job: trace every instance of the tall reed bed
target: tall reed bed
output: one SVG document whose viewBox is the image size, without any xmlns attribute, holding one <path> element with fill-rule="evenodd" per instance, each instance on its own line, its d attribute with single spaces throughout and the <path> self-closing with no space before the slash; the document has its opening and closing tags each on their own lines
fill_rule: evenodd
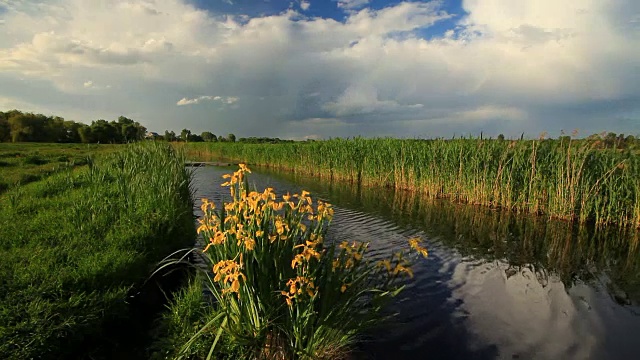
<svg viewBox="0 0 640 360">
<path fill-rule="evenodd" d="M 616 301 L 636 304 L 640 303 L 640 231 L 632 228 L 607 227 L 596 231 L 588 226 L 578 226 L 567 222 L 528 216 L 507 212 L 498 212 L 470 207 L 461 207 L 439 200 L 423 199 L 416 193 L 391 190 L 390 199 L 385 202 L 392 202 L 392 217 L 426 229 L 428 237 L 437 239 L 448 247 L 455 248 L 461 255 L 503 262 L 509 266 L 504 270 L 507 276 L 527 268 L 536 274 L 538 281 L 546 282 L 553 276 L 562 280 L 566 289 L 581 283 L 602 284 L 602 274 L 607 274 L 606 289 Z M 369 199 L 360 195 L 361 200 L 374 209 L 384 202 L 379 195 L 374 193 Z"/>
<path fill-rule="evenodd" d="M 192 244 L 195 238 L 189 172 L 184 169 L 182 156 L 165 144 L 145 144 L 127 146 L 112 154 L 89 160 L 86 166 L 59 172 L 43 180 L 9 189 L 0 199 L 0 329 L 0 359 L 54 359 L 85 358 L 89 359 L 138 358 L 143 357 L 147 316 L 156 303 L 140 293 L 152 293 L 149 286 L 142 286 L 158 262 L 168 253 Z"/>
<path fill-rule="evenodd" d="M 448 198 L 455 201 L 546 215 L 551 217 L 582 222 L 593 222 L 600 225 L 613 223 L 623 226 L 640 227 L 640 156 L 631 152 L 601 149 L 597 141 L 567 139 L 561 140 L 546 139 L 517 141 L 507 141 L 480 139 L 424 140 L 406 140 L 387 138 L 366 139 L 354 138 L 311 142 L 279 144 L 249 144 L 211 143 L 189 144 L 185 147 L 190 157 L 230 159 L 336 180 L 346 181 L 365 186 L 381 186 L 413 191 L 435 198 Z"/>
</svg>

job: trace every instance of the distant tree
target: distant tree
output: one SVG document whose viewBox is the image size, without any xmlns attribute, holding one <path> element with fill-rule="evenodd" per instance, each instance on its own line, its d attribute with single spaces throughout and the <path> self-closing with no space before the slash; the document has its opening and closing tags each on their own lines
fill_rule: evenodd
<svg viewBox="0 0 640 360">
<path fill-rule="evenodd" d="M 191 142 L 202 142 L 204 141 L 202 137 L 200 135 L 194 134 L 190 134 L 188 137 L 188 141 Z"/>
<path fill-rule="evenodd" d="M 616 141 L 616 147 L 619 148 L 626 148 L 626 146 L 625 135 L 621 133 L 621 134 L 618 135 Z"/>
<path fill-rule="evenodd" d="M 166 141 L 170 141 L 171 142 L 176 141 L 176 136 L 174 131 L 171 131 L 165 130 L 164 140 Z"/>
<path fill-rule="evenodd" d="M 204 141 L 208 142 L 217 140 L 216 136 L 212 133 L 207 131 L 203 132 L 202 132 L 200 136 L 203 140 Z"/>
<path fill-rule="evenodd" d="M 117 121 L 117 125 L 115 124 L 113 125 L 120 129 L 121 142 L 126 142 L 137 141 L 143 139 L 146 135 L 146 128 L 133 120 L 124 116 L 120 116 Z"/>
<path fill-rule="evenodd" d="M 627 148 L 634 149 L 637 147 L 637 139 L 632 135 L 628 135 L 625 139 L 625 145 Z M 1 142 L 1 137 L 0 140 Z"/>
<path fill-rule="evenodd" d="M 90 126 L 83 124 L 78 128 L 78 134 L 82 143 L 89 143 L 94 142 L 93 139 Z"/>
<path fill-rule="evenodd" d="M 86 126 L 86 125 L 72 121 L 64 121 L 65 138 L 64 142 L 74 143 L 78 143 L 82 142 L 79 132 L 79 130 L 82 126 Z"/>
<path fill-rule="evenodd" d="M 233 133 L 229 133 L 231 134 L 228 134 L 227 138 L 229 142 L 234 142 L 236 141 L 236 137 Z"/>
<path fill-rule="evenodd" d="M 122 138 L 121 134 L 121 130 L 117 126 L 119 125 L 115 122 L 109 122 L 105 120 L 101 119 L 99 120 L 93 121 L 90 127 L 91 129 L 91 134 L 92 142 L 107 143 L 120 143 Z"/>
<path fill-rule="evenodd" d="M 34 129 L 35 122 L 33 117 L 28 114 L 17 113 L 9 116 L 8 121 L 10 132 L 11 142 L 20 142 L 33 141 L 33 135 L 36 129 Z"/>
<path fill-rule="evenodd" d="M 560 139 L 561 143 L 563 143 L 567 144 L 571 142 L 571 137 L 567 135 L 563 135 L 559 137 L 559 141 Z"/>
<path fill-rule="evenodd" d="M 124 124 L 122 125 L 121 126 L 121 131 L 124 142 L 128 142 L 139 139 L 138 138 L 138 131 L 137 127 L 133 124 Z"/>
<path fill-rule="evenodd" d="M 586 139 L 592 141 L 596 141 L 601 139 L 601 136 L 598 134 L 591 134 L 593 135 L 589 135 Z"/>
<path fill-rule="evenodd" d="M 180 140 L 187 142 L 189 137 L 191 135 L 191 131 L 185 128 L 181 131 Z"/>
<path fill-rule="evenodd" d="M 10 141 L 10 129 L 6 113 L 0 112 L 0 142 Z"/>
<path fill-rule="evenodd" d="M 137 122 L 123 116 L 119 117 L 117 121 L 96 120 L 92 122 L 90 126 L 74 121 L 65 121 L 63 117 L 53 116 L 48 116 L 41 114 L 26 113 L 16 110 L 5 112 L 0 112 L 0 141 L 29 142 L 90 142 L 117 143 L 140 140 L 146 136 L 146 128 Z"/>
<path fill-rule="evenodd" d="M 227 138 L 226 138 L 221 135 L 217 137 L 217 141 L 220 142 L 226 142 L 227 140 Z"/>
<path fill-rule="evenodd" d="M 505 136 L 503 134 L 499 134 L 497 138 L 498 141 L 503 141 L 505 140 Z"/>
<path fill-rule="evenodd" d="M 285 142 L 294 142 L 291 140 L 281 140 L 280 138 L 258 137 L 250 137 L 246 138 L 242 137 L 243 138 L 239 138 L 235 141 L 242 143 L 273 143 L 273 144 Z"/>
<path fill-rule="evenodd" d="M 608 133 L 607 133 L 603 140 L 607 148 L 612 148 L 616 146 L 617 136 L 615 133 L 611 132 L 610 132 Z"/>
<path fill-rule="evenodd" d="M 39 124 L 36 125 L 37 132 L 37 136 L 34 137 L 33 141 L 46 142 L 67 142 L 67 132 L 65 126 L 65 122 L 63 118 L 57 116 L 51 117 L 46 117 L 43 115 L 39 115 Z"/>
</svg>

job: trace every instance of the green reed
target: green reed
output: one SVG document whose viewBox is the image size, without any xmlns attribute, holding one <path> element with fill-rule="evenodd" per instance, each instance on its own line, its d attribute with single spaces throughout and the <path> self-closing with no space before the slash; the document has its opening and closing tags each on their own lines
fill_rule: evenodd
<svg viewBox="0 0 640 360">
<path fill-rule="evenodd" d="M 382 138 L 368 139 L 354 138 L 298 143 L 276 144 L 243 144 L 215 143 L 189 144 L 185 146 L 189 157 L 202 159 L 219 158 L 250 163 L 325 178 L 371 186 L 389 187 L 417 192 L 431 198 L 447 198 L 455 201 L 536 214 L 573 221 L 640 227 L 640 156 L 631 152 L 602 149 L 599 141 L 567 139 L 561 140 L 546 139 L 514 141 L 504 141 L 478 138 L 421 140 Z"/>
</svg>

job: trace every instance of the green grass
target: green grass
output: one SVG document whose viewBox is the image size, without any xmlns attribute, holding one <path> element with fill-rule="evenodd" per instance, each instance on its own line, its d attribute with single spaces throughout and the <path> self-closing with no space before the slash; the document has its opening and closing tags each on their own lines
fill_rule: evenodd
<svg viewBox="0 0 640 360">
<path fill-rule="evenodd" d="M 75 167 L 86 165 L 89 158 L 103 155 L 114 151 L 123 146 L 111 145 L 62 144 L 18 143 L 0 143 L 0 194 L 17 185 L 22 185 L 43 179 L 56 172 Z"/>
<path fill-rule="evenodd" d="M 216 316 L 216 310 L 203 291 L 203 285 L 206 280 L 203 274 L 198 273 L 183 289 L 176 293 L 174 298 L 170 303 L 155 327 L 153 335 L 155 340 L 149 350 L 151 360 L 171 359 L 203 359 L 207 357 L 212 343 L 215 339 L 215 332 L 204 332 L 194 340 L 189 348 L 183 349 L 184 345 L 199 332 L 199 330 L 206 326 L 208 321 Z M 216 359 L 241 359 L 240 348 L 235 346 L 226 335 L 220 340 L 219 349 Z M 210 325 L 220 326 L 220 322 Z"/>
<path fill-rule="evenodd" d="M 167 145 L 144 144 L 123 147 L 84 166 L 59 170 L 43 179 L 24 185 L 13 185 L 0 196 L 0 341 L 0 359 L 138 358 L 145 338 L 145 321 L 154 300 L 144 296 L 154 292 L 143 284 L 157 263 L 169 253 L 192 244 L 195 235 L 193 226 L 190 175 L 183 166 L 183 158 Z M 22 166 L 30 166 L 58 156 L 83 157 L 92 153 L 82 145 L 77 154 L 65 146 L 43 146 L 39 144 L 27 147 L 34 156 L 19 156 Z M 15 165 L 15 156 L 6 156 L 13 150 L 2 144 L 0 151 Z M 22 154 L 26 148 L 20 147 L 12 151 Z"/>
<path fill-rule="evenodd" d="M 550 217 L 599 224 L 617 224 L 621 226 L 640 227 L 640 156 L 632 151 L 604 149 L 598 140 L 538 140 L 508 141 L 473 139 L 435 140 L 405 140 L 386 138 L 366 139 L 356 138 L 300 143 L 274 144 L 256 144 L 204 143 L 183 145 L 190 159 L 201 160 L 219 158 L 256 164 L 318 177 L 370 186 L 389 187 L 417 192 L 431 198 L 448 198 L 454 201 L 545 215 Z"/>
</svg>

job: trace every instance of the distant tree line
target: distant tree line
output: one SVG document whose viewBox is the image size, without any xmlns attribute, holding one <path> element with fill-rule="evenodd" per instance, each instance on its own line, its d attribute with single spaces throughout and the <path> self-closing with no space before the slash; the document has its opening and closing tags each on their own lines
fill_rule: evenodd
<svg viewBox="0 0 640 360">
<path fill-rule="evenodd" d="M 194 134 L 188 129 L 182 129 L 179 135 L 172 131 L 166 130 L 163 135 L 153 132 L 147 132 L 146 128 L 139 123 L 121 115 L 117 120 L 109 121 L 103 119 L 92 121 L 90 125 L 65 119 L 61 117 L 30 113 L 17 110 L 11 110 L 4 112 L 0 111 L 0 142 L 37 142 L 60 143 L 125 143 L 145 139 L 171 141 L 194 142 L 232 142 L 255 143 L 273 143 L 292 142 L 292 140 L 282 140 L 278 138 L 260 137 L 237 138 L 233 133 L 223 136 L 217 136 L 209 131 L 204 131 L 200 135 Z"/>
<path fill-rule="evenodd" d="M 172 131 L 165 130 L 164 135 L 162 135 L 155 133 L 148 133 L 148 139 L 170 141 L 193 142 L 235 142 L 237 137 L 233 134 L 228 134 L 226 137 L 222 136 L 218 136 L 208 131 L 203 131 L 200 135 L 194 134 L 188 129 L 182 129 L 179 135 Z"/>
<path fill-rule="evenodd" d="M 640 149 L 640 139 L 632 135 L 617 134 L 612 132 L 608 132 L 610 133 L 595 134 L 588 137 L 587 140 L 601 141 L 601 148 L 616 149 L 631 149 L 633 150 Z"/>
<path fill-rule="evenodd" d="M 0 142 L 38 142 L 61 143 L 125 143 L 144 139 L 146 135 L 146 128 L 134 120 L 121 116 L 116 120 L 110 122 L 102 119 L 94 121 L 89 125 L 83 123 L 67 120 L 57 116 L 48 116 L 40 114 L 27 113 L 15 110 L 0 113 Z"/>
<path fill-rule="evenodd" d="M 584 139 L 576 138 L 577 133 L 574 133 L 573 136 L 569 136 L 562 133 L 557 139 L 557 141 L 565 142 L 572 141 L 589 141 L 594 148 L 603 149 L 636 150 L 640 150 L 640 138 L 633 135 L 617 134 L 613 132 L 602 132 L 604 133 L 590 135 Z M 543 133 L 540 138 L 546 141 L 555 141 L 554 139 L 548 138 L 544 139 L 547 133 Z M 503 134 L 499 134 L 497 138 L 498 141 L 505 141 L 505 138 Z M 520 138 L 522 141 L 524 134 Z"/>
<path fill-rule="evenodd" d="M 250 137 L 246 138 L 240 138 L 239 137 L 238 142 L 245 143 L 284 143 L 294 142 L 294 140 L 284 140 L 279 138 L 259 137 Z"/>
<path fill-rule="evenodd" d="M 232 133 L 225 136 L 220 135 L 218 136 L 209 131 L 203 131 L 200 135 L 194 134 L 188 129 L 183 129 L 178 136 L 172 131 L 165 130 L 164 136 L 156 133 L 150 133 L 149 137 L 155 140 L 175 141 L 192 142 L 228 142 L 251 143 L 276 143 L 295 142 L 292 140 L 283 140 L 279 138 L 261 137 L 236 138 L 236 136 Z"/>
<path fill-rule="evenodd" d="M 153 132 L 147 132 L 146 128 L 134 120 L 121 116 L 116 120 L 110 122 L 103 119 L 92 121 L 90 125 L 65 119 L 55 116 L 22 112 L 17 109 L 4 112 L 0 111 L 0 142 L 38 142 L 61 143 L 126 143 L 146 139 L 170 141 L 195 142 L 215 142 L 264 143 L 286 143 L 295 141 L 266 137 L 242 137 L 237 139 L 233 133 L 224 136 L 205 131 L 198 135 L 185 128 L 178 135 L 173 131 L 166 130 L 163 135 Z M 633 135 L 618 134 L 611 132 L 591 135 L 583 139 L 576 138 L 577 130 L 572 137 L 563 134 L 556 140 L 548 138 L 544 141 L 591 141 L 594 147 L 602 149 L 619 149 L 640 150 L 640 138 Z M 498 134 L 496 141 L 506 141 L 504 134 Z M 524 133 L 519 138 L 524 141 Z M 484 138 L 481 132 L 480 139 Z M 541 138 L 546 137 L 546 132 Z"/>
</svg>

